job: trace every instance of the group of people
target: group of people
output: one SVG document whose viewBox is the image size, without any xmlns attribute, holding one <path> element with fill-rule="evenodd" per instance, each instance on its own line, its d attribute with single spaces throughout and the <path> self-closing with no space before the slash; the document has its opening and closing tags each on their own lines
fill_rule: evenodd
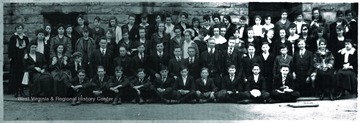
<svg viewBox="0 0 360 123">
<path fill-rule="evenodd" d="M 112 99 L 103 101 L 114 105 L 121 104 L 124 100 L 136 103 L 142 103 L 158 101 L 166 103 L 179 103 L 228 102 L 237 103 L 284 101 L 294 101 L 301 96 L 319 96 L 322 100 L 328 93 L 331 100 L 340 98 L 346 93 L 357 94 L 357 23 L 353 12 L 349 10 L 345 12 L 337 11 L 337 21 L 327 26 L 319 8 L 313 8 L 311 22 L 305 22 L 301 13 L 297 15 L 294 22 L 290 22 L 287 18 L 287 10 L 281 11 L 281 19 L 274 24 L 271 23 L 272 16 L 266 16 L 262 25 L 262 16 L 254 16 L 255 25 L 251 26 L 247 25 L 247 17 L 241 16 L 238 24 L 234 24 L 230 16 L 225 14 L 221 19 L 220 14 L 204 15 L 202 19 L 193 17 L 188 24 L 189 15 L 183 12 L 179 14 L 179 23 L 174 23 L 171 15 L 156 15 L 155 24 L 149 24 L 146 14 L 142 15 L 140 24 L 135 26 L 135 15 L 131 14 L 128 17 L 128 23 L 124 25 L 119 25 L 115 16 L 109 19 L 108 28 L 101 27 L 101 18 L 95 16 L 92 29 L 86 24 L 83 16 L 77 17 L 78 25 L 74 27 L 70 25 L 61 25 L 56 26 L 57 33 L 52 32 L 52 26 L 48 25 L 36 31 L 36 38 L 30 41 L 23 32 L 24 26 L 20 24 L 15 27 L 16 33 L 10 38 L 9 49 L 9 58 L 11 65 L 11 71 L 10 88 L 16 96 L 25 96 L 23 89 L 24 80 L 29 80 L 28 86 L 30 90 L 31 97 L 73 97 L 72 105 L 82 104 L 81 98 L 86 97 L 92 98 L 107 97 Z"/>
</svg>

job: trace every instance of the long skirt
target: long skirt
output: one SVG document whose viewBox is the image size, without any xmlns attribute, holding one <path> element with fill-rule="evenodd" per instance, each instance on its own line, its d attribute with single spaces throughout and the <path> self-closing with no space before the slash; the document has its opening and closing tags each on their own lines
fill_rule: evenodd
<svg viewBox="0 0 360 123">
<path fill-rule="evenodd" d="M 43 73 L 33 73 L 30 78 L 30 88 L 31 96 L 38 97 L 49 97 L 53 95 L 53 81 L 54 81 L 52 76 L 51 76 L 49 72 L 45 72 Z"/>
<path fill-rule="evenodd" d="M 325 89 L 332 89 L 334 86 L 334 70 L 330 69 L 326 70 L 328 71 L 324 71 L 318 70 L 317 73 L 315 81 L 315 87 L 322 90 Z"/>
<path fill-rule="evenodd" d="M 54 96 L 65 97 L 67 96 L 68 88 L 65 83 L 65 82 L 70 80 L 71 77 L 70 72 L 71 71 L 62 70 L 58 70 L 60 71 L 52 71 L 51 73 L 54 79 L 53 90 L 54 88 L 53 92 L 54 90 Z"/>
<path fill-rule="evenodd" d="M 352 71 L 348 70 L 339 70 L 336 75 L 336 79 L 335 86 L 339 88 L 341 88 L 347 90 L 352 93 L 356 93 L 357 91 L 357 78 L 356 74 Z"/>
</svg>

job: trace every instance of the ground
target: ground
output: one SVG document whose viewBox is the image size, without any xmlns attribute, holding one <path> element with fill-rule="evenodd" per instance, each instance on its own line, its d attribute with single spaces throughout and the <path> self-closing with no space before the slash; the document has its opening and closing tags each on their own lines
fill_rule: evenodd
<svg viewBox="0 0 360 123">
<path fill-rule="evenodd" d="M 29 121 L 38 120 L 45 121 L 70 120 L 72 121 L 77 120 L 81 121 L 86 120 L 138 120 L 148 120 L 152 121 L 157 120 L 191 120 L 200 121 L 204 120 L 217 121 L 223 121 L 234 120 L 238 121 L 251 120 L 340 120 L 353 121 L 357 120 L 357 98 L 355 97 L 333 101 L 325 100 L 298 101 L 297 103 L 311 102 L 319 105 L 318 107 L 294 108 L 287 106 L 289 103 L 257 104 L 240 104 L 218 103 L 194 104 L 174 104 L 170 105 L 166 104 L 144 104 L 144 105 L 125 103 L 114 106 L 110 104 L 92 103 L 83 104 L 78 106 L 70 106 L 70 102 L 43 102 L 41 103 L 25 101 L 20 101 L 10 95 L 4 95 L 4 121 Z"/>
</svg>

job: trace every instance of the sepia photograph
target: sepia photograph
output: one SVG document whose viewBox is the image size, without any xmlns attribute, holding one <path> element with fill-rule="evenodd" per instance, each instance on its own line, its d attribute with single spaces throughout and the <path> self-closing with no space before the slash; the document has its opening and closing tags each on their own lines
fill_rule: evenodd
<svg viewBox="0 0 360 123">
<path fill-rule="evenodd" d="M 1 25 L 0 30 L 2 41 L 0 45 L 2 82 L 0 92 L 0 118 L 2 122 L 77 122 L 138 122 L 185 123 L 200 122 L 205 123 L 248 122 L 290 122 L 323 121 L 328 122 L 337 121 L 354 123 L 358 121 L 358 24 L 359 4 L 355 1 L 304 1 L 240 1 L 230 0 L 220 1 L 160 0 L 89 0 L 63 0 L 57 1 L 35 0 L 20 1 L 14 0 L 0 2 Z"/>
</svg>

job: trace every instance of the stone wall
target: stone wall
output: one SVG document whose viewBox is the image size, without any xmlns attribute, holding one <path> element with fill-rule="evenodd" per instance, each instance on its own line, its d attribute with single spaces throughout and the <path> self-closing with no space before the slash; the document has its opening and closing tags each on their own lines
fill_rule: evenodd
<svg viewBox="0 0 360 123">
<path fill-rule="evenodd" d="M 188 20 L 190 21 L 192 17 L 200 17 L 206 14 L 220 13 L 221 15 L 230 14 L 234 21 L 238 21 L 239 15 L 248 16 L 249 12 L 248 9 L 249 3 L 242 2 L 238 3 L 232 2 L 181 2 L 95 2 L 87 3 L 4 3 L 4 43 L 4 71 L 8 71 L 9 69 L 7 53 L 8 45 L 8 41 L 10 37 L 14 32 L 14 26 L 19 23 L 23 23 L 25 26 L 25 32 L 30 39 L 35 37 L 34 31 L 40 28 L 43 28 L 45 20 L 43 14 L 43 13 L 54 12 L 67 13 L 74 12 L 85 13 L 85 17 L 90 23 L 90 27 L 95 16 L 102 18 L 102 26 L 106 28 L 108 20 L 111 16 L 116 16 L 121 24 L 125 24 L 129 13 L 140 14 L 145 13 L 149 14 L 160 13 L 169 13 L 173 15 L 174 22 L 177 22 L 179 12 L 187 12 L 190 16 Z M 311 19 L 311 9 L 314 7 L 319 7 L 324 10 L 323 17 L 329 22 L 334 22 L 336 10 L 342 10 L 344 11 L 351 8 L 351 3 L 302 3 L 302 10 L 306 19 Z"/>
<path fill-rule="evenodd" d="M 336 11 L 340 10 L 345 12 L 346 10 L 351 9 L 351 4 L 349 3 L 330 3 L 332 4 L 326 3 L 303 3 L 303 8 L 302 6 L 304 17 L 305 18 L 311 20 L 311 18 L 312 8 L 317 7 L 321 9 L 323 18 L 326 19 L 327 24 L 331 23 L 336 21 Z"/>
<path fill-rule="evenodd" d="M 177 22 L 178 17 L 177 15 L 181 12 L 186 12 L 190 15 L 188 20 L 190 21 L 192 17 L 201 17 L 206 14 L 211 14 L 216 12 L 222 14 L 222 15 L 229 14 L 235 18 L 241 15 L 248 15 L 248 3 L 238 3 L 224 2 L 220 3 L 198 2 L 101 2 L 93 2 L 91 3 L 4 3 L 4 71 L 9 70 L 8 59 L 7 55 L 8 41 L 11 36 L 15 31 L 14 28 L 16 24 L 23 23 L 25 27 L 25 33 L 30 39 L 35 37 L 35 30 L 39 29 L 44 27 L 44 22 L 46 21 L 42 13 L 57 12 L 63 13 L 68 14 L 66 13 L 74 12 L 85 13 L 85 19 L 89 21 L 91 26 L 94 16 L 99 16 L 102 20 L 102 27 L 107 27 L 108 19 L 112 16 L 116 16 L 119 22 L 119 23 L 123 24 L 127 23 L 127 14 L 132 13 L 137 14 L 148 13 L 146 14 L 163 13 L 169 13 L 173 15 L 174 22 Z"/>
</svg>

